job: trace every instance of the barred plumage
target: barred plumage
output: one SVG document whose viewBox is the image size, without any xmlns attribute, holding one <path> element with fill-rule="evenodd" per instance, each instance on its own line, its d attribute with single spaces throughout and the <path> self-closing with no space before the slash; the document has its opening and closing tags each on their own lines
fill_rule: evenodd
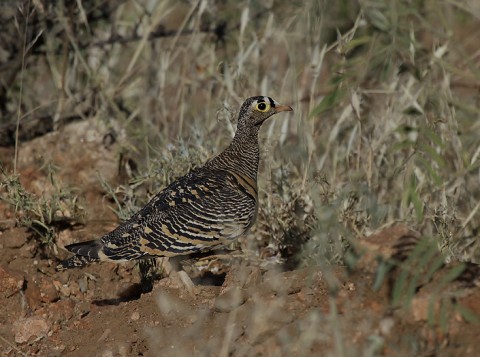
<svg viewBox="0 0 480 357">
<path fill-rule="evenodd" d="M 155 196 L 146 206 L 117 228 L 100 239 L 65 246 L 76 255 L 62 262 L 58 269 L 80 267 L 94 261 L 123 261 L 180 255 L 209 250 L 217 246 L 228 244 L 232 240 L 246 233 L 255 221 L 257 210 L 257 175 L 259 159 L 258 132 L 262 123 L 272 115 L 284 111 L 292 111 L 291 107 L 279 104 L 269 97 L 259 96 L 249 98 L 243 103 L 239 115 L 237 130 L 231 144 L 220 154 L 209 161 L 202 167 L 193 170 L 181 177 Z"/>
</svg>

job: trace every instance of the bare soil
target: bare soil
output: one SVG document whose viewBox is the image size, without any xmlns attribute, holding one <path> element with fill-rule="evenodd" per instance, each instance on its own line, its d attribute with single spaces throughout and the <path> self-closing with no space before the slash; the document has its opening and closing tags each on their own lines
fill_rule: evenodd
<svg viewBox="0 0 480 357">
<path fill-rule="evenodd" d="M 342 266 L 300 268 L 288 271 L 275 266 L 267 268 L 246 260 L 240 260 L 225 268 L 226 274 L 215 279 L 196 279 L 193 289 L 186 288 L 178 274 L 174 273 L 155 282 L 151 292 L 142 292 L 139 273 L 134 264 L 95 264 L 81 270 L 56 272 L 55 265 L 68 254 L 60 249 L 56 254 L 51 248 L 44 249 L 28 230 L 16 225 L 12 208 L 0 202 L 1 231 L 0 236 L 0 350 L 2 355 L 73 356 L 292 356 L 375 356 L 478 356 L 479 323 L 454 309 L 447 313 L 429 303 L 438 291 L 433 288 L 434 280 L 419 288 L 410 306 L 393 308 L 390 303 L 388 283 L 374 289 L 377 272 L 377 258 L 403 234 L 404 226 L 393 226 L 368 237 L 358 237 L 368 252 L 352 272 Z M 104 148 L 100 137 L 83 144 L 81 151 L 74 151 L 79 147 L 71 135 L 59 137 L 50 135 L 24 144 L 21 148 L 20 171 L 24 185 L 39 195 L 46 176 L 35 161 L 34 149 L 51 146 L 48 152 L 61 169 L 57 172 L 62 181 L 78 188 L 78 194 L 84 201 L 87 217 L 84 224 L 61 230 L 57 242 L 60 247 L 75 241 L 97 237 L 115 227 L 118 222 L 94 177 L 100 167 L 108 180 L 114 180 L 116 167 L 111 149 Z M 480 290 L 479 286 L 457 284 L 441 290 L 453 305 L 464 307 L 478 316 L 480 312 Z M 2 149 L 2 162 L 11 162 L 14 149 Z M 77 140 L 81 140 L 81 130 L 75 126 Z"/>
</svg>

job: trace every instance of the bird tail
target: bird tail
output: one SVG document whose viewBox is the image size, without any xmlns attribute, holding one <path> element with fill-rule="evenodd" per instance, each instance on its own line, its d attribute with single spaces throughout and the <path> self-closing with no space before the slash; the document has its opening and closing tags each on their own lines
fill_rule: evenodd
<svg viewBox="0 0 480 357">
<path fill-rule="evenodd" d="M 91 240 L 89 241 L 72 244 L 65 246 L 66 249 L 73 253 L 77 255 L 83 256 L 96 259 L 99 259 L 99 253 L 102 249 L 103 245 L 100 240 Z"/>
<path fill-rule="evenodd" d="M 93 262 L 96 262 L 100 260 L 98 259 L 92 258 L 84 256 L 76 255 L 72 257 L 62 261 L 56 268 L 57 271 L 62 271 L 67 269 L 84 267 L 85 266 Z"/>
<path fill-rule="evenodd" d="M 66 249 L 74 253 L 74 256 L 63 261 L 56 267 L 57 271 L 60 271 L 72 268 L 76 268 L 85 266 L 91 263 L 100 261 L 99 254 L 103 246 L 100 240 L 92 240 L 86 242 L 78 243 L 65 246 Z"/>
</svg>

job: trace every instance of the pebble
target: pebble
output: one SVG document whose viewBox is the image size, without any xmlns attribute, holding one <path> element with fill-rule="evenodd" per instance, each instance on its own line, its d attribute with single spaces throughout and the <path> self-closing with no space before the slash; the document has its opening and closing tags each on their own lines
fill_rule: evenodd
<svg viewBox="0 0 480 357">
<path fill-rule="evenodd" d="M 22 272 L 18 271 L 5 267 L 0 267 L 0 297 L 7 298 L 13 295 L 22 289 L 24 285 L 25 280 Z"/>
<path fill-rule="evenodd" d="M 47 322 L 43 317 L 37 316 L 33 316 L 28 318 L 22 318 L 16 321 L 13 325 L 13 331 L 15 338 L 15 342 L 20 344 L 28 342 L 32 342 L 47 336 L 50 328 Z"/>
<path fill-rule="evenodd" d="M 15 229 L 10 229 L 4 232 L 1 236 L 2 244 L 3 244 L 5 248 L 19 248 L 23 246 L 27 241 L 28 236 L 28 232 L 26 228 L 13 228 Z"/>
<path fill-rule="evenodd" d="M 74 313 L 75 304 L 73 300 L 66 298 L 68 299 L 63 299 L 51 304 L 47 304 L 43 307 L 37 310 L 35 313 L 38 316 L 43 316 L 49 319 L 47 321 L 56 322 L 63 322 L 68 320 L 72 318 Z"/>
<path fill-rule="evenodd" d="M 395 321 L 394 319 L 390 317 L 386 317 L 381 320 L 379 325 L 380 333 L 381 331 L 382 335 L 387 336 L 391 334 L 392 330 L 395 325 Z"/>
<path fill-rule="evenodd" d="M 77 280 L 78 283 L 80 291 L 83 293 L 85 293 L 87 290 L 87 281 L 85 277 L 83 277 Z"/>
<path fill-rule="evenodd" d="M 34 242 L 30 242 L 23 245 L 18 251 L 20 257 L 30 259 L 34 257 L 38 248 Z"/>
<path fill-rule="evenodd" d="M 41 293 L 41 298 L 43 302 L 54 302 L 58 300 L 59 300 L 60 296 L 59 297 L 59 292 L 56 287 L 54 281 L 48 278 L 42 278 L 40 281 L 39 286 Z"/>
<path fill-rule="evenodd" d="M 30 309 L 35 310 L 41 306 L 42 299 L 41 294 L 40 288 L 38 286 L 34 281 L 28 280 L 27 280 L 25 293 L 25 297 L 28 305 Z"/>
</svg>

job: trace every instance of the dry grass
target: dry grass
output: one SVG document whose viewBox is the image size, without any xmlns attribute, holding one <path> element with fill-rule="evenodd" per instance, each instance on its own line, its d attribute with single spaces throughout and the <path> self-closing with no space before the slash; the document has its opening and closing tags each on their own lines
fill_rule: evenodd
<svg viewBox="0 0 480 357">
<path fill-rule="evenodd" d="M 83 119 L 103 121 L 116 130 L 122 154 L 132 158 L 139 170 L 131 173 L 129 182 L 117 189 L 104 182 L 107 193 L 118 198 L 118 215 L 124 219 L 167 183 L 222 149 L 233 135 L 237 110 L 244 98 L 264 93 L 295 107 L 294 117 L 270 120 L 261 131 L 262 165 L 259 184 L 261 192 L 259 219 L 254 230 L 240 245 L 263 258 L 299 265 L 320 265 L 324 270 L 329 264 L 342 262 L 348 242 L 399 220 L 434 238 L 448 260 L 480 262 L 478 231 L 480 226 L 478 177 L 480 168 L 479 123 L 480 54 L 477 47 L 480 17 L 475 3 L 438 0 L 429 2 L 390 0 L 284 2 L 232 2 L 122 1 L 113 3 L 99 0 L 46 5 L 39 1 L 0 5 L 16 16 L 7 26 L 26 36 L 27 45 L 18 49 L 5 32 L 1 36 L 11 47 L 4 47 L 1 62 L 17 70 L 13 80 L 2 79 L 2 120 L 22 122 L 46 112 L 52 118 L 56 131 L 72 113 Z M 351 355 L 338 342 L 337 355 Z M 363 355 L 375 355 L 375 340 Z M 303 322 L 313 324 L 318 317 L 312 316 Z M 16 50 L 24 54 L 13 59 Z M 330 316 L 334 328 L 337 316 Z"/>
</svg>

